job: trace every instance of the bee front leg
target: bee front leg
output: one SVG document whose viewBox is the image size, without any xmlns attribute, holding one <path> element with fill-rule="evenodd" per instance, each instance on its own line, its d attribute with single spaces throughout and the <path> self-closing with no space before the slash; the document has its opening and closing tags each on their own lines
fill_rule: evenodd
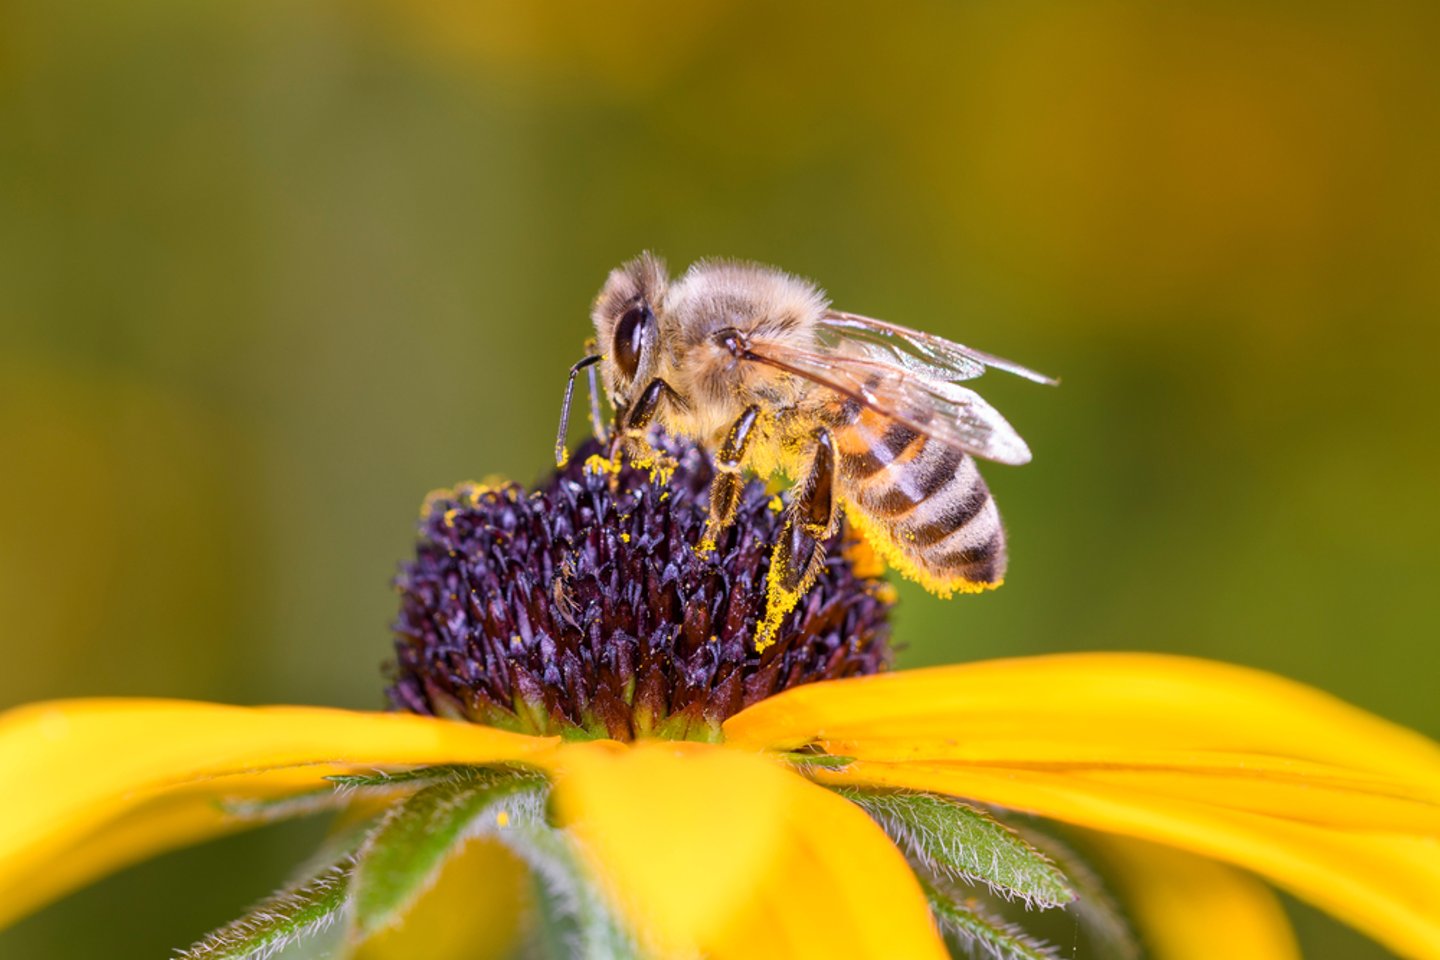
<svg viewBox="0 0 1440 960">
<path fill-rule="evenodd" d="M 809 472 L 788 508 L 779 539 L 773 550 L 767 580 L 767 607 L 764 619 L 756 630 L 756 650 L 761 652 L 772 643 L 782 620 L 798 603 L 813 582 L 825 558 L 825 543 L 836 531 L 840 520 L 834 496 L 835 458 L 833 441 L 828 429 L 816 431 L 815 452 Z"/>
<path fill-rule="evenodd" d="M 626 409 L 612 442 L 612 461 L 618 465 L 621 455 L 632 454 L 634 466 L 651 468 L 652 474 L 666 476 L 676 466 L 672 457 L 653 448 L 645 435 L 654 419 L 662 400 L 667 396 L 684 406 L 683 398 L 664 380 L 657 377 L 649 382 L 630 408 Z"/>
<path fill-rule="evenodd" d="M 740 415 L 731 427 L 716 459 L 716 473 L 710 488 L 709 517 L 697 552 L 704 554 L 715 550 L 720 536 L 734 519 L 743 486 L 741 464 L 750 442 L 759 413 L 759 405 L 751 405 Z"/>
</svg>

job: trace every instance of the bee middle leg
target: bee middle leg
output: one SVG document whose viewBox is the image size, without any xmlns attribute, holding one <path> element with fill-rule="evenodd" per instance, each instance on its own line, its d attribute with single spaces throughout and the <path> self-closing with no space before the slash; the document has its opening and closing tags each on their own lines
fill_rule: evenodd
<svg viewBox="0 0 1440 960">
<path fill-rule="evenodd" d="M 756 635 L 756 650 L 761 652 L 772 643 L 781 621 L 798 603 L 813 582 L 825 558 L 825 543 L 839 527 L 840 514 L 835 505 L 834 483 L 836 466 L 833 440 L 828 430 L 822 429 L 815 433 L 815 450 L 810 469 L 786 511 L 785 523 L 772 553 L 767 581 L 767 609 Z"/>
<path fill-rule="evenodd" d="M 751 405 L 739 416 L 731 427 L 716 459 L 716 473 L 710 487 L 709 515 L 698 551 L 703 554 L 714 551 L 720 536 L 733 521 L 744 484 L 741 472 L 741 464 L 750 442 L 759 413 L 759 405 Z"/>
</svg>

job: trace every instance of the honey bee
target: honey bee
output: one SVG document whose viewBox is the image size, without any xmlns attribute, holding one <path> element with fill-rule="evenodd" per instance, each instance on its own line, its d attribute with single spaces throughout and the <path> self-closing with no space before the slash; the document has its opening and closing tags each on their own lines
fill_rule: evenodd
<svg viewBox="0 0 1440 960">
<path fill-rule="evenodd" d="M 712 550 L 734 517 L 747 469 L 765 478 L 780 473 L 796 481 L 779 540 L 773 549 L 767 584 L 768 609 L 756 632 L 756 649 L 768 647 L 783 617 L 804 595 L 824 560 L 824 544 L 837 530 L 843 515 L 890 565 L 938 595 L 980 591 L 1000 585 L 1006 568 L 1005 534 L 994 502 L 973 458 L 1020 465 L 1032 457 L 1025 442 L 991 404 L 959 383 L 994 367 L 1046 385 L 1056 381 L 1008 361 L 910 328 L 832 309 L 820 288 L 805 279 L 759 264 L 706 260 L 671 282 L 662 260 L 646 253 L 611 272 L 592 309 L 595 337 L 591 353 L 572 368 L 563 406 L 556 460 L 563 463 L 566 422 L 576 374 L 589 367 L 592 417 L 598 434 L 605 433 L 595 389 L 596 365 L 615 416 L 615 439 L 621 448 L 645 448 L 645 431 L 653 424 L 707 448 L 717 465 L 701 552 Z"/>
</svg>

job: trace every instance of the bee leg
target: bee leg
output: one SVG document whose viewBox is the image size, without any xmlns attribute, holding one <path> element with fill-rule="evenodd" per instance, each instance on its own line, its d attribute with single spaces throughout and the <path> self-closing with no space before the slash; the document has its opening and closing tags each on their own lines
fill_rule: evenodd
<svg viewBox="0 0 1440 960">
<path fill-rule="evenodd" d="M 609 437 L 609 430 L 603 415 L 601 403 L 601 397 L 595 365 L 591 365 L 587 370 L 588 389 L 589 393 L 589 410 L 592 430 L 595 438 L 602 444 L 608 443 Z M 593 337 L 586 340 L 585 349 L 587 355 L 594 355 L 598 353 L 596 341 Z"/>
<path fill-rule="evenodd" d="M 715 551 L 719 538 L 734 519 L 743 486 L 741 465 L 759 414 L 759 405 L 751 405 L 740 415 L 731 427 L 716 459 L 716 474 L 711 483 L 709 515 L 701 541 L 695 550 L 702 555 Z"/>
<path fill-rule="evenodd" d="M 761 652 L 772 643 L 782 620 L 798 603 L 813 582 L 825 558 L 825 542 L 835 533 L 840 517 L 834 501 L 835 458 L 833 441 L 828 429 L 815 432 L 816 445 L 811 467 L 797 494 L 787 509 L 785 522 L 772 553 L 767 580 L 767 607 L 764 619 L 756 630 L 756 650 Z"/>
<path fill-rule="evenodd" d="M 594 384 L 594 365 L 600 362 L 601 356 L 592 353 L 571 367 L 563 398 L 561 414 L 555 448 L 555 460 L 557 468 L 563 468 L 569 460 L 569 451 L 565 444 L 575 380 L 580 370 L 590 368 L 592 391 Z"/>
<path fill-rule="evenodd" d="M 649 382 L 634 404 L 628 411 L 624 427 L 627 433 L 642 434 L 650 425 L 664 395 L 669 394 L 674 395 L 674 391 L 666 381 L 657 377 Z"/>
<path fill-rule="evenodd" d="M 626 412 L 617 434 L 618 450 L 612 454 L 612 461 L 618 464 L 620 459 L 615 455 L 633 454 L 632 465 L 643 468 L 649 468 L 654 476 L 667 477 L 676 465 L 673 458 L 652 446 L 646 437 L 646 432 L 653 421 L 662 399 L 668 395 L 675 402 L 683 404 L 683 399 L 665 380 L 657 377 L 648 383 L 635 402 Z"/>
</svg>

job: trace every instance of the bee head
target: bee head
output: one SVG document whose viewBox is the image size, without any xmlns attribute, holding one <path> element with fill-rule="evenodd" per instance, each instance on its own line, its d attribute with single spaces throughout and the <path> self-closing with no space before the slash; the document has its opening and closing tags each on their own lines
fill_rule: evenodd
<svg viewBox="0 0 1440 960">
<path fill-rule="evenodd" d="M 646 252 L 611 272 L 595 303 L 592 314 L 605 384 L 612 404 L 618 409 L 627 406 L 637 388 L 642 388 L 655 374 L 659 359 L 659 318 L 669 283 L 664 261 Z"/>
</svg>

